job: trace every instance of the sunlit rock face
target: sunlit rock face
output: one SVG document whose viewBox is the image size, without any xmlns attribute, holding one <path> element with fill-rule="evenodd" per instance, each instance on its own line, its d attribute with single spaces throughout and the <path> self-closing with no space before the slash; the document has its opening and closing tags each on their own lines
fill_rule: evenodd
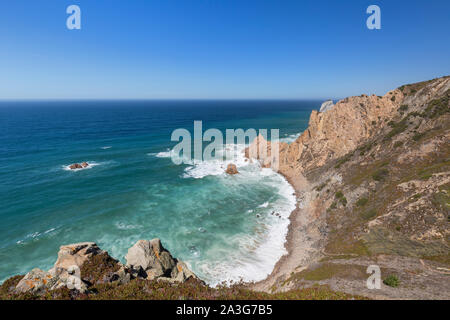
<svg viewBox="0 0 450 320">
<path fill-rule="evenodd" d="M 328 100 L 323 103 L 322 104 L 320 108 L 319 112 L 325 112 L 333 108 L 334 106 L 334 104 L 332 100 Z"/>
</svg>

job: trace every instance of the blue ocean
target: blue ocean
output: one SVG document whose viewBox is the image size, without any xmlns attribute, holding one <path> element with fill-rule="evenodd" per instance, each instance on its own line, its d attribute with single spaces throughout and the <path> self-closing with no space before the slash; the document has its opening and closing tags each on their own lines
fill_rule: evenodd
<svg viewBox="0 0 450 320">
<path fill-rule="evenodd" d="M 86 241 L 93 241 L 123 263 L 127 249 L 140 239 L 160 238 L 164 246 L 176 257 L 188 263 L 195 273 L 212 285 L 225 281 L 242 279 L 246 281 L 261 280 L 271 272 L 278 259 L 285 253 L 284 244 L 290 213 L 295 207 L 294 190 L 283 177 L 271 170 L 236 159 L 240 174 L 231 176 L 224 173 L 224 164 L 217 161 L 175 165 L 170 158 L 170 150 L 177 143 L 171 141 L 172 131 L 178 128 L 193 129 L 195 119 L 203 121 L 203 129 L 216 128 L 224 132 L 228 128 L 280 129 L 280 138 L 287 142 L 292 141 L 307 127 L 310 111 L 321 106 L 318 101 L 48 101 L 33 102 L 0 102 L 0 282 L 13 275 L 24 274 L 35 267 L 47 270 L 54 264 L 60 245 Z M 68 170 L 68 164 L 87 161 L 91 166 L 82 170 Z"/>
</svg>

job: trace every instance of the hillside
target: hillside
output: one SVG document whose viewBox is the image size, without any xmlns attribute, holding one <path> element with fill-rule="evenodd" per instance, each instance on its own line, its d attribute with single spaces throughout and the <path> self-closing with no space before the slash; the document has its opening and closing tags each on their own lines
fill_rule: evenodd
<svg viewBox="0 0 450 320">
<path fill-rule="evenodd" d="M 297 190 L 298 208 L 291 218 L 291 229 L 288 245 L 289 255 L 280 261 L 270 278 L 256 285 L 255 289 L 272 290 L 283 290 L 320 284 L 327 285 L 336 290 L 378 298 L 450 298 L 449 276 L 450 272 L 449 242 L 450 176 L 450 115 L 449 111 L 450 76 L 405 86 L 389 92 L 383 97 L 362 95 L 341 100 L 332 109 L 322 113 L 312 111 L 308 129 L 293 143 L 280 145 L 280 172 L 288 178 Z M 383 280 L 388 277 L 399 280 L 399 285 L 394 288 L 383 284 L 381 290 L 367 290 L 365 280 L 369 277 L 365 270 L 371 264 L 380 265 Z M 270 166 L 270 157 L 260 159 Z"/>
</svg>

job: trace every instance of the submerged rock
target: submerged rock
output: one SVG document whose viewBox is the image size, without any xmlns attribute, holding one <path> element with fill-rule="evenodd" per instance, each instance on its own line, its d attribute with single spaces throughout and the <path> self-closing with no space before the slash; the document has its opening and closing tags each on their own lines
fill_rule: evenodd
<svg viewBox="0 0 450 320">
<path fill-rule="evenodd" d="M 235 164 L 229 163 L 231 164 L 228 164 L 226 171 L 227 174 L 234 175 L 239 173 Z"/>
<path fill-rule="evenodd" d="M 82 162 L 81 164 L 77 163 L 76 163 L 69 165 L 69 169 L 74 170 L 78 169 L 82 169 L 87 167 L 90 165 L 86 162 Z"/>
</svg>

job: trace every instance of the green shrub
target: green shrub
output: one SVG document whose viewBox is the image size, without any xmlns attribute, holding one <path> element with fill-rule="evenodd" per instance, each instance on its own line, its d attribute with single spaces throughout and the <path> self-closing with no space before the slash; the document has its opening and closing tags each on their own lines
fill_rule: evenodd
<svg viewBox="0 0 450 320">
<path fill-rule="evenodd" d="M 416 200 L 420 198 L 422 195 L 423 194 L 419 193 L 414 195 L 413 194 L 412 199 Z"/>
<path fill-rule="evenodd" d="M 387 124 L 389 125 L 393 128 L 392 129 L 385 137 L 384 140 L 388 140 L 392 138 L 394 136 L 401 133 L 406 130 L 408 126 L 406 121 L 406 117 L 399 122 L 397 123 L 391 121 Z"/>
<path fill-rule="evenodd" d="M 446 95 L 441 98 L 433 100 L 429 103 L 426 109 L 424 110 L 423 115 L 425 117 L 431 118 L 435 118 L 449 112 L 450 111 L 448 105 L 449 105 L 450 97 L 450 90 L 447 90 Z"/>
<path fill-rule="evenodd" d="M 345 197 L 344 196 L 342 192 L 343 191 L 338 191 L 337 193 L 336 191 L 335 198 L 338 199 Z"/>
<path fill-rule="evenodd" d="M 343 191 L 338 191 L 337 193 L 336 191 L 335 197 L 337 200 L 337 202 L 340 202 L 344 207 L 346 206 L 348 202 L 346 198 L 342 192 Z"/>
<path fill-rule="evenodd" d="M 372 142 L 368 142 L 357 149 L 359 151 L 360 155 L 364 155 L 365 153 L 370 151 L 374 145 L 376 143 Z"/>
<path fill-rule="evenodd" d="M 385 285 L 393 287 L 398 287 L 398 286 L 400 282 L 397 276 L 395 275 L 390 275 L 384 279 L 383 282 Z"/>
<path fill-rule="evenodd" d="M 422 114 L 418 112 L 414 111 L 415 112 L 411 112 L 407 115 L 408 119 L 410 117 L 422 117 Z"/>
<path fill-rule="evenodd" d="M 350 160 L 354 153 L 355 152 L 350 152 L 352 153 L 349 153 L 343 157 L 338 160 L 336 165 L 335 166 L 336 169 L 339 169 L 342 165 L 343 164 L 348 161 Z"/>
<path fill-rule="evenodd" d="M 382 167 L 386 166 L 390 164 L 390 161 L 386 160 L 387 161 L 383 161 L 380 165 L 380 167 Z"/>
<path fill-rule="evenodd" d="M 329 210 L 331 210 L 336 209 L 337 205 L 336 201 L 335 203 L 334 201 L 329 208 Z"/>
<path fill-rule="evenodd" d="M 364 218 L 366 220 L 370 220 L 375 217 L 377 216 L 377 212 L 376 209 L 372 208 L 372 209 L 365 211 L 362 213 L 361 214 L 362 218 Z"/>
<path fill-rule="evenodd" d="M 401 141 L 397 141 L 396 143 L 395 141 L 394 148 L 396 148 L 401 147 L 403 144 L 403 142 Z"/>
<path fill-rule="evenodd" d="M 415 135 L 411 138 L 415 141 L 418 141 L 422 139 L 426 134 L 426 132 L 421 132 L 423 133 L 419 133 L 413 134 Z"/>
<path fill-rule="evenodd" d="M 421 172 L 419 178 L 419 179 L 423 180 L 427 180 L 432 177 L 432 173 L 425 172 Z"/>
<path fill-rule="evenodd" d="M 399 107 L 399 111 L 402 112 L 406 111 L 408 109 L 408 105 L 402 105 Z"/>
<path fill-rule="evenodd" d="M 388 169 L 384 168 L 380 169 L 379 169 L 374 173 L 372 174 L 372 178 L 377 181 L 383 181 L 389 173 Z"/>
<path fill-rule="evenodd" d="M 368 199 L 364 197 L 363 197 L 359 199 L 358 200 L 356 203 L 357 206 L 361 207 L 367 204 L 368 203 Z"/>
</svg>

